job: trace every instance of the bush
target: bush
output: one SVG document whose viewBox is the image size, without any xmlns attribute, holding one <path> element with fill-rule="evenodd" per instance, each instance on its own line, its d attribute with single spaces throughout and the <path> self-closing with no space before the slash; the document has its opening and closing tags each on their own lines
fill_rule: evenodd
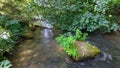
<svg viewBox="0 0 120 68">
<path fill-rule="evenodd" d="M 17 39 L 18 39 L 18 38 L 23 32 L 26 28 L 27 26 L 27 24 L 25 24 L 26 22 L 23 23 L 22 21 L 14 19 L 11 18 L 6 16 L 0 15 L 0 25 L 1 29 L 3 29 L 8 32 L 9 32 L 9 33 L 12 39 L 13 38 L 15 39 L 13 40 Z M 14 37 L 15 37 L 16 38 L 14 38 Z"/>
<path fill-rule="evenodd" d="M 56 1 L 50 0 L 46 1 L 46 0 L 44 1 L 42 0 L 42 2 L 35 2 L 41 7 L 39 8 L 43 11 L 40 12 L 42 16 L 43 16 L 53 22 L 57 22 L 54 25 L 58 27 L 60 27 L 60 29 L 70 31 L 76 31 L 74 30 L 78 29 L 82 30 L 83 29 L 91 32 L 96 30 L 99 29 L 103 29 L 105 31 L 111 31 L 111 30 L 115 31 L 117 30 L 119 26 L 114 22 L 116 21 L 111 21 L 111 17 L 109 17 L 110 14 L 105 12 L 108 10 L 109 10 L 109 2 L 110 4 L 112 0 L 54 0 Z"/>
<path fill-rule="evenodd" d="M 0 38 L 0 60 L 2 60 L 6 57 L 4 57 L 4 53 L 7 52 L 11 54 L 12 54 L 13 48 L 15 44 L 15 43 L 16 42 L 11 39 L 6 39 Z"/>
<path fill-rule="evenodd" d="M 23 33 L 26 28 L 26 24 L 25 26 L 21 21 L 14 19 L 11 18 L 6 16 L 0 15 L 0 61 L 4 59 L 6 59 L 6 57 L 4 55 L 5 51 L 6 52 L 10 54 L 12 54 L 12 52 L 14 49 L 14 47 L 17 42 L 16 42 L 19 38 L 22 33 Z"/>
<path fill-rule="evenodd" d="M 109 3 L 109 7 L 111 11 L 108 10 L 107 12 L 110 13 L 113 18 L 113 19 L 110 20 L 114 20 L 115 19 L 118 23 L 120 20 L 120 0 L 112 0 L 110 4 Z"/>
</svg>

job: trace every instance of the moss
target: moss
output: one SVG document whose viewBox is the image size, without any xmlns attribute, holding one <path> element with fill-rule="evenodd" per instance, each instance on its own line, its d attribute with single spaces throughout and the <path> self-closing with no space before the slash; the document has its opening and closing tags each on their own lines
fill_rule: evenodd
<svg viewBox="0 0 120 68">
<path fill-rule="evenodd" d="M 89 43 L 78 41 L 74 42 L 74 44 L 76 44 L 78 52 L 78 56 L 77 57 L 73 57 L 73 58 L 75 61 L 79 61 L 91 58 L 95 57 L 100 51 L 97 47 L 94 46 Z"/>
<path fill-rule="evenodd" d="M 97 54 L 100 53 L 100 50 L 96 47 L 90 44 L 91 43 L 86 43 L 87 48 L 89 49 L 92 55 L 90 56 L 93 57 Z"/>
</svg>

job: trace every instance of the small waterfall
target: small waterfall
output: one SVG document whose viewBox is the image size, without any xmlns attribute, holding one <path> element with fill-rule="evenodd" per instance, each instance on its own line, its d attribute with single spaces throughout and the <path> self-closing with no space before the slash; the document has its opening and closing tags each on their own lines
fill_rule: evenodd
<svg viewBox="0 0 120 68">
<path fill-rule="evenodd" d="M 42 27 L 49 28 L 53 28 L 52 24 L 55 24 L 52 22 L 50 22 L 42 17 L 43 16 L 35 16 L 35 19 L 37 19 L 36 23 L 40 24 Z"/>
<path fill-rule="evenodd" d="M 43 20 L 45 21 L 41 21 L 41 25 L 46 28 L 53 28 L 53 27 L 49 22 L 48 20 Z"/>
<path fill-rule="evenodd" d="M 54 34 L 53 35 L 53 30 L 51 29 L 46 29 L 48 28 L 41 30 L 42 38 L 47 39 L 53 38 Z"/>
</svg>

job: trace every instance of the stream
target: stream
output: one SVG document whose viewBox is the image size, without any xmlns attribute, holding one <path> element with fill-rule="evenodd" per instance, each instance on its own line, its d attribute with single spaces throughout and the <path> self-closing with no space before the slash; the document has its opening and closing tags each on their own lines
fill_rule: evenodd
<svg viewBox="0 0 120 68">
<path fill-rule="evenodd" d="M 33 32 L 34 37 L 33 39 L 29 39 L 24 41 L 16 47 L 15 52 L 14 50 L 13 56 L 9 59 L 12 61 L 13 67 L 11 68 L 120 68 L 120 41 L 120 35 L 111 35 L 107 34 L 105 35 L 95 34 L 91 34 L 88 38 L 87 40 L 93 44 L 101 50 L 101 54 L 97 55 L 95 58 L 79 62 L 76 62 L 72 60 L 66 55 L 55 41 L 54 39 L 55 37 L 56 32 L 51 29 L 47 28 L 43 29 L 37 28 L 37 30 Z"/>
</svg>

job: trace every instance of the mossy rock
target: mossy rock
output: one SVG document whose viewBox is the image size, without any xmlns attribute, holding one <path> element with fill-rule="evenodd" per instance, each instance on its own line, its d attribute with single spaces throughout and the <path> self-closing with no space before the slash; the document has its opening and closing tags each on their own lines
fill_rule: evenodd
<svg viewBox="0 0 120 68">
<path fill-rule="evenodd" d="M 74 44 L 77 48 L 78 52 L 78 56 L 77 57 L 73 57 L 74 60 L 77 61 L 83 60 L 86 59 L 95 57 L 96 55 L 100 53 L 100 50 L 96 47 L 90 44 L 90 43 L 79 41 L 75 41 Z"/>
<path fill-rule="evenodd" d="M 26 30 L 24 34 L 22 34 L 22 37 L 27 38 L 29 39 L 34 37 L 33 34 L 34 33 L 30 30 Z"/>
</svg>

